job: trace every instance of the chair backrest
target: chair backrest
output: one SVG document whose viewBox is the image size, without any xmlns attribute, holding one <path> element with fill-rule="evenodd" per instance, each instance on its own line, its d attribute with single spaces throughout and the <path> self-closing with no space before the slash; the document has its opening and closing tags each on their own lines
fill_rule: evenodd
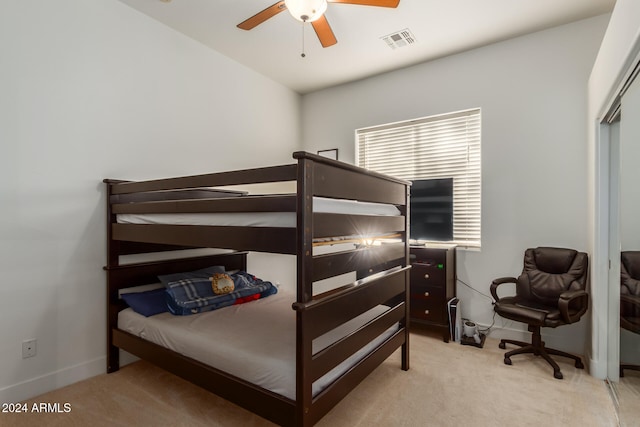
<svg viewBox="0 0 640 427">
<path fill-rule="evenodd" d="M 516 283 L 516 294 L 520 298 L 544 305 L 556 306 L 560 296 L 564 292 L 570 290 L 582 290 L 586 289 L 588 266 L 588 257 L 586 253 L 564 248 L 538 247 L 525 250 L 523 270 Z"/>
<path fill-rule="evenodd" d="M 621 254 L 621 264 L 620 268 L 621 278 L 621 294 L 640 296 L 640 251 L 623 251 Z"/>
</svg>

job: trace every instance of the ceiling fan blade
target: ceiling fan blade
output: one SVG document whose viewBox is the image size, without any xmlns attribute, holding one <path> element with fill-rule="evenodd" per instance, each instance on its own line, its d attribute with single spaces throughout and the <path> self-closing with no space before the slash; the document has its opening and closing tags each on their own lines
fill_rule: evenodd
<svg viewBox="0 0 640 427">
<path fill-rule="evenodd" d="M 327 0 L 328 3 L 338 3 L 359 5 L 372 6 L 382 7 L 395 8 L 399 5 L 400 0 Z"/>
<path fill-rule="evenodd" d="M 311 23 L 321 43 L 324 48 L 331 46 L 337 43 L 337 40 L 324 14 L 321 17 Z"/>
<path fill-rule="evenodd" d="M 284 1 L 280 1 L 270 6 L 237 25 L 237 27 L 246 30 L 250 30 L 262 23 L 268 19 L 287 9 Z"/>
</svg>

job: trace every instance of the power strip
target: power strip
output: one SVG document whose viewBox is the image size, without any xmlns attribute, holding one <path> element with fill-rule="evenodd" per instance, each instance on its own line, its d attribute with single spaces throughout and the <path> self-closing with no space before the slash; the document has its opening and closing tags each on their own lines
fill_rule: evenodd
<svg viewBox="0 0 640 427">
<path fill-rule="evenodd" d="M 460 342 L 463 345 L 469 345 L 474 346 L 479 348 L 483 348 L 486 339 L 486 335 L 481 333 L 479 333 L 480 340 L 479 344 L 473 337 L 467 337 L 466 335 L 462 335 Z"/>
</svg>

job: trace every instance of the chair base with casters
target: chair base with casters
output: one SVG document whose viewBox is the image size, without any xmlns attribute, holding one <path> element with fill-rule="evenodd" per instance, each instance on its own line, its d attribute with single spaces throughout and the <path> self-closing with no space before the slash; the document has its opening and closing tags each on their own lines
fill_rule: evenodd
<svg viewBox="0 0 640 427">
<path fill-rule="evenodd" d="M 564 379 L 558 364 L 550 357 L 550 354 L 570 358 L 575 361 L 575 367 L 579 369 L 585 369 L 580 357 L 551 348 L 547 348 L 542 340 L 539 326 L 531 326 L 527 329 L 532 333 L 532 342 L 530 343 L 507 339 L 500 340 L 499 348 L 506 349 L 506 344 L 518 345 L 520 348 L 505 353 L 504 358 L 504 363 L 508 365 L 512 365 L 511 357 L 515 355 L 531 353 L 544 359 L 551 365 L 554 371 L 554 377 L 558 379 Z"/>
<path fill-rule="evenodd" d="M 620 367 L 619 375 L 621 378 L 624 377 L 624 373 L 623 371 L 624 369 L 631 370 L 640 371 L 640 365 L 625 364 L 621 364 Z"/>
</svg>

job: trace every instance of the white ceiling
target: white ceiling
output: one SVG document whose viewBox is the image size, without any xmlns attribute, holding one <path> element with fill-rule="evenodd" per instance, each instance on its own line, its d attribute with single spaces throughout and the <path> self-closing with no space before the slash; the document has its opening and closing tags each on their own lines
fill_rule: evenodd
<svg viewBox="0 0 640 427">
<path fill-rule="evenodd" d="M 270 0 L 119 0 L 134 8 L 197 40 L 221 53 L 302 94 L 471 49 L 498 41 L 612 11 L 616 0 L 402 0 L 396 9 L 355 5 L 330 3 L 325 15 L 338 41 L 334 46 L 322 48 L 312 27 L 307 23 L 304 28 L 286 10 L 249 31 L 239 29 L 235 25 L 277 2 Z M 407 28 L 413 33 L 417 42 L 406 47 L 391 49 L 381 38 Z M 306 57 L 302 59 L 303 30 Z"/>
</svg>

